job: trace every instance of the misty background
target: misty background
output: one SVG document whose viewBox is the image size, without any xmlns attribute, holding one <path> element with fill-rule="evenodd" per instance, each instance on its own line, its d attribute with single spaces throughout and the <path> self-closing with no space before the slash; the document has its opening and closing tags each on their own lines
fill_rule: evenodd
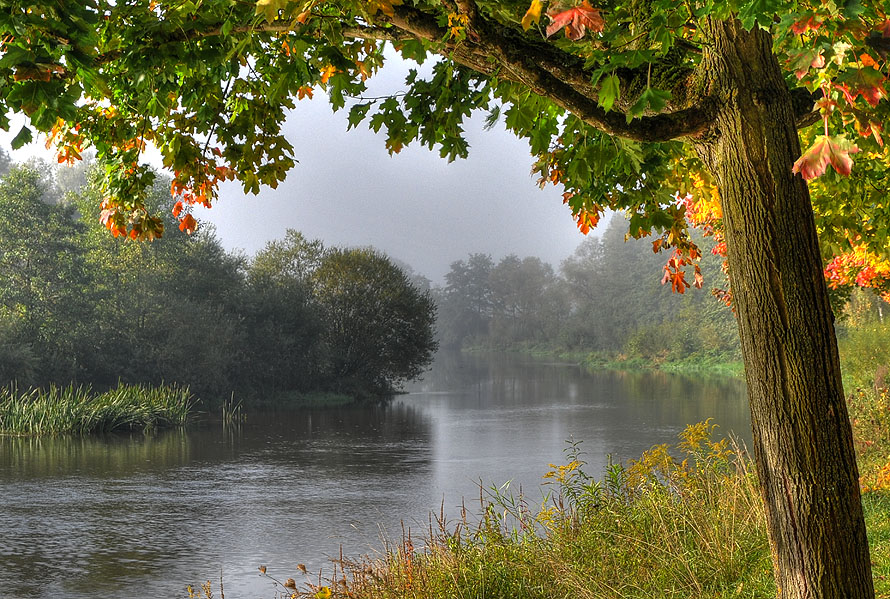
<svg viewBox="0 0 890 599">
<path fill-rule="evenodd" d="M 490 254 L 496 259 L 510 254 L 533 255 L 555 266 L 570 255 L 585 237 L 576 228 L 569 208 L 562 203 L 561 188 L 549 186 L 542 190 L 530 172 L 534 161 L 526 143 L 505 130 L 501 122 L 489 131 L 484 129 L 484 113 L 476 114 L 466 124 L 466 136 L 471 148 L 469 158 L 449 163 L 433 151 L 414 143 L 391 157 L 385 148 L 383 135 L 370 131 L 364 123 L 347 132 L 347 109 L 333 113 L 322 90 L 317 90 L 314 99 L 302 99 L 288 117 L 284 132 L 293 145 L 298 163 L 276 190 L 263 188 L 258 196 L 244 194 L 236 181 L 221 186 L 220 197 L 210 211 L 196 206 L 193 213 L 201 222 L 212 224 L 225 248 L 253 255 L 269 241 L 282 238 L 287 229 L 300 230 L 306 237 L 339 246 L 374 246 L 440 285 L 451 263 L 471 252 Z M 386 70 L 369 81 L 368 98 L 399 92 L 411 63 L 390 60 Z M 42 137 L 10 154 L 14 162 L 23 162 L 34 156 L 55 163 Z M 0 142 L 9 152 L 9 143 L 25 121 L 14 119 L 9 132 L 0 132 Z M 159 168 L 159 155 L 147 152 L 147 160 Z"/>
</svg>

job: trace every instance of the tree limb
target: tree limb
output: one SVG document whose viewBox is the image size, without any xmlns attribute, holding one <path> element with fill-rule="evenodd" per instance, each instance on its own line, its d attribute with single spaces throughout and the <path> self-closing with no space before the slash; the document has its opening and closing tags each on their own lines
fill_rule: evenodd
<svg viewBox="0 0 890 599">
<path fill-rule="evenodd" d="M 568 55 L 548 46 L 536 45 L 517 35 L 509 35 L 502 26 L 477 18 L 475 36 L 468 34 L 466 39 L 460 42 L 443 42 L 439 53 L 465 66 L 488 75 L 495 75 L 522 84 L 605 133 L 638 141 L 657 142 L 701 134 L 709 127 L 713 119 L 712 103 L 705 98 L 694 106 L 673 112 L 641 117 L 628 122 L 625 114 L 615 111 L 606 112 L 599 104 L 588 73 L 583 70 L 580 58 Z M 390 20 L 394 27 L 410 33 L 420 39 L 433 42 L 447 40 L 448 31 L 440 27 L 431 16 L 409 7 L 397 6 L 394 15 Z"/>
</svg>

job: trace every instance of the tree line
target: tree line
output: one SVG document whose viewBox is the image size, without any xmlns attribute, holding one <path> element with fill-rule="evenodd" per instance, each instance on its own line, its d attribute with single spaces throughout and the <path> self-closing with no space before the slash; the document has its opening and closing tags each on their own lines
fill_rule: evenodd
<svg viewBox="0 0 890 599">
<path fill-rule="evenodd" d="M 626 239 L 627 222 L 615 214 L 601 236 L 588 236 L 557 269 L 535 257 L 507 256 L 495 262 L 490 255 L 477 253 L 452 263 L 443 287 L 436 290 L 439 307 L 439 336 L 444 347 L 538 348 L 632 356 L 652 360 L 686 358 L 690 356 L 739 358 L 738 330 L 731 310 L 705 290 L 693 290 L 684 294 L 672 293 L 670 285 L 661 285 L 667 255 L 653 252 L 651 239 Z M 705 252 L 701 263 L 705 287 L 721 288 L 725 283 L 721 257 L 712 255 L 706 239 L 698 239 Z"/>
<path fill-rule="evenodd" d="M 165 215 L 165 235 L 151 244 L 111 237 L 100 222 L 100 188 L 88 180 L 88 169 L 53 171 L 37 163 L 12 167 L 0 180 L 0 382 L 32 387 L 77 382 L 102 387 L 120 383 L 184 383 L 202 397 L 228 397 L 231 392 L 260 396 L 284 392 L 328 391 L 358 396 L 387 394 L 425 370 L 437 346 L 434 337 L 435 305 L 428 291 L 414 286 L 403 270 L 383 254 L 371 248 L 329 248 L 290 229 L 284 238 L 269 243 L 252 259 L 225 250 L 209 225 L 191 236 L 178 229 L 168 183 L 159 179 L 148 199 L 155 213 Z"/>
</svg>

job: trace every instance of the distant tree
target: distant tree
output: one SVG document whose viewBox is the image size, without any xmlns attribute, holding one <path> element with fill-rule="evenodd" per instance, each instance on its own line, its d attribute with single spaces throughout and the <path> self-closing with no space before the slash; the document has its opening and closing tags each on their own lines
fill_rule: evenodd
<svg viewBox="0 0 890 599">
<path fill-rule="evenodd" d="M 440 294 L 439 305 L 439 317 L 443 334 L 442 341 L 446 346 L 456 347 L 461 345 L 468 339 L 488 336 L 489 326 L 493 312 L 493 300 L 490 277 L 494 264 L 491 255 L 476 253 L 469 255 L 467 259 L 453 262 L 449 272 L 445 275 L 446 285 Z"/>
<path fill-rule="evenodd" d="M 432 281 L 424 275 L 416 271 L 411 265 L 406 262 L 390 257 L 390 259 L 393 263 L 395 265 L 403 271 L 413 286 L 422 291 L 430 291 L 432 288 Z"/>
<path fill-rule="evenodd" d="M 293 229 L 287 229 L 283 239 L 270 241 L 253 259 L 250 270 L 251 276 L 255 279 L 298 281 L 309 282 L 313 273 L 319 266 L 325 251 L 323 243 L 319 240 L 309 240 L 300 232 Z"/>
<path fill-rule="evenodd" d="M 508 343 L 544 341 L 553 331 L 546 328 L 547 323 L 545 308 L 553 298 L 551 290 L 556 283 L 556 277 L 551 266 L 534 257 L 520 258 L 512 253 L 502 259 L 490 272 L 490 284 L 492 291 L 494 313 L 491 325 L 491 335 L 495 344 Z"/>
<path fill-rule="evenodd" d="M 145 383 L 176 382 L 189 385 L 193 391 L 207 397 L 229 393 L 238 386 L 245 333 L 241 311 L 244 291 L 244 259 L 226 252 L 209 226 L 194 235 L 179 230 L 171 211 L 174 201 L 169 194 L 169 181 L 160 176 L 145 199 L 153 209 L 162 214 L 167 226 L 167 235 L 152 243 L 137 243 L 125 238 L 110 236 L 101 222 L 96 197 L 102 190 L 94 183 L 82 189 L 76 205 L 86 228 L 82 243 L 94 278 L 92 287 L 96 316 L 85 324 L 90 328 L 90 352 L 82 352 L 84 360 L 88 360 L 93 383 L 112 384 L 120 380 Z"/>
<path fill-rule="evenodd" d="M 0 177 L 5 176 L 13 166 L 13 163 L 10 155 L 4 148 L 0 148 Z"/>
<path fill-rule="evenodd" d="M 338 389 L 355 393 L 367 392 L 373 394 L 388 393 L 405 381 L 418 377 L 430 362 L 437 347 L 434 337 L 435 305 L 428 292 L 420 291 L 411 284 L 406 275 L 381 253 L 366 249 L 334 249 L 326 253 L 313 276 L 313 294 L 322 312 L 325 329 L 324 337 L 328 347 L 331 384 Z"/>
</svg>

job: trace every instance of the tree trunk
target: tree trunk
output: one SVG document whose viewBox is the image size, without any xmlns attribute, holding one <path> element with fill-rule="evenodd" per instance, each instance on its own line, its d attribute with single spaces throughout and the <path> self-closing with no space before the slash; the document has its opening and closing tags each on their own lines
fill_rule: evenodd
<svg viewBox="0 0 890 599">
<path fill-rule="evenodd" d="M 767 514 L 768 531 L 779 594 L 784 599 L 857 599 L 874 597 L 867 540 L 861 505 L 852 434 L 843 393 L 833 321 L 823 274 L 810 198 L 805 182 L 790 172 L 800 150 L 790 95 L 772 51 L 770 35 L 756 28 L 747 33 L 737 21 L 712 21 L 709 26 L 713 45 L 704 51 L 702 70 L 721 104 L 715 128 L 695 142 L 695 149 L 719 184 L 730 268 L 730 280 L 739 326 L 753 428 L 754 454 Z"/>
</svg>

